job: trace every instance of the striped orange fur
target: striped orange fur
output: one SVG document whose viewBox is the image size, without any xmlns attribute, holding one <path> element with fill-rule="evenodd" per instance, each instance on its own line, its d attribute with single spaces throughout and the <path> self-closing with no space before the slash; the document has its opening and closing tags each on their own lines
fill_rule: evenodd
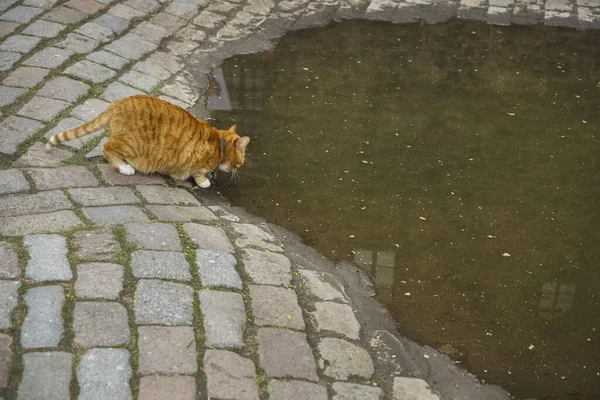
<svg viewBox="0 0 600 400">
<path fill-rule="evenodd" d="M 163 100 L 147 95 L 137 95 L 112 102 L 107 110 L 92 120 L 78 127 L 52 136 L 46 144 L 48 151 L 58 144 L 92 133 L 110 124 L 110 132 L 108 140 L 103 149 L 104 156 L 110 164 L 122 174 L 131 175 L 137 170 L 144 173 L 161 173 L 169 175 L 178 180 L 185 180 L 192 175 L 200 187 L 207 187 L 211 184 L 204 174 L 217 168 L 234 173 L 244 162 L 246 148 L 250 140 L 248 136 L 240 137 L 237 133 L 237 126 L 233 125 L 229 130 L 219 130 L 210 126 L 207 122 L 194 117 L 184 109 Z M 222 148 L 224 138 L 225 152 Z"/>
</svg>

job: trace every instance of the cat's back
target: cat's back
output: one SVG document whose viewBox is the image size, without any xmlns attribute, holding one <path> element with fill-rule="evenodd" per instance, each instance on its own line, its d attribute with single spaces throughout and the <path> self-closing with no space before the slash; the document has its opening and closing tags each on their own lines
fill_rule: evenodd
<svg viewBox="0 0 600 400">
<path fill-rule="evenodd" d="M 163 119 L 179 119 L 200 122 L 187 111 L 180 107 L 161 99 L 148 95 L 136 95 L 113 101 L 109 107 L 115 116 L 134 119 L 153 117 Z"/>
</svg>

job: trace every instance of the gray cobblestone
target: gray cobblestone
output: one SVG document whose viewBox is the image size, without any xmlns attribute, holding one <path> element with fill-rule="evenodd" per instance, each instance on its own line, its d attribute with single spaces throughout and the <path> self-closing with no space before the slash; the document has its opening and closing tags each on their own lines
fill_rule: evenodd
<svg viewBox="0 0 600 400">
<path fill-rule="evenodd" d="M 190 87 L 182 76 L 175 77 L 171 82 L 166 84 L 160 89 L 162 93 L 190 104 L 194 104 L 199 97 L 199 89 Z"/>
<path fill-rule="evenodd" d="M 57 9 L 44 14 L 44 19 L 50 21 L 57 22 L 65 24 L 73 24 L 77 23 L 82 20 L 86 17 L 85 13 L 71 8 L 64 7 L 60 7 Z"/>
<path fill-rule="evenodd" d="M 13 103 L 20 97 L 26 93 L 26 89 L 16 88 L 12 87 L 0 86 L 0 107 L 2 107 Z"/>
<path fill-rule="evenodd" d="M 189 222 L 193 220 L 207 221 L 216 220 L 217 218 L 206 208 L 202 206 L 191 207 L 185 206 L 159 205 L 150 205 L 146 208 L 151 212 L 161 221 L 176 222 Z"/>
<path fill-rule="evenodd" d="M 101 157 L 103 154 L 103 148 L 104 144 L 108 141 L 108 137 L 103 137 L 95 148 L 85 155 L 85 158 L 89 160 L 90 159 L 97 157 Z"/>
<path fill-rule="evenodd" d="M 186 223 L 182 226 L 192 241 L 202 249 L 231 252 L 230 253 L 234 252 L 234 249 L 225 233 L 221 228 L 204 225 L 193 223 Z"/>
<path fill-rule="evenodd" d="M 70 57 L 74 54 L 71 50 L 67 49 L 52 47 L 48 47 L 41 50 L 23 62 L 23 65 L 35 67 L 40 67 L 52 69 L 56 69 L 66 61 Z"/>
<path fill-rule="evenodd" d="M 29 184 L 25 178 L 22 172 L 16 169 L 10 169 L 6 170 L 0 170 L 0 182 L 2 182 L 2 186 L 0 186 L 0 195 L 10 194 L 22 192 L 29 190 Z M 0 199 L 0 215 L 2 215 L 2 199 Z"/>
<path fill-rule="evenodd" d="M 159 80 L 164 80 L 169 78 L 171 74 L 170 72 L 156 64 L 146 61 L 142 61 L 144 62 L 139 62 L 134 65 L 132 69 L 139 71 L 155 78 Z"/>
<path fill-rule="evenodd" d="M 166 399 L 177 400 L 196 400 L 196 382 L 194 377 L 190 376 L 165 376 L 153 375 L 140 378 L 139 400 L 162 400 Z"/>
<path fill-rule="evenodd" d="M 207 393 L 209 398 L 248 400 L 259 400 L 259 395 L 258 386 L 256 382 L 256 370 L 253 362 L 231 351 L 208 349 L 205 354 L 203 364 L 203 368 L 206 375 L 207 383 Z"/>
<path fill-rule="evenodd" d="M 76 302 L 73 314 L 73 329 L 75 333 L 74 342 L 78 345 L 86 348 L 100 346 L 118 346 L 128 344 L 130 340 L 130 329 L 128 323 L 127 311 L 121 304 L 114 302 Z"/>
<path fill-rule="evenodd" d="M 149 222 L 148 218 L 138 207 L 132 206 L 110 206 L 106 207 L 84 207 L 82 210 L 86 217 L 96 224 L 100 225 L 125 224 L 139 222 Z"/>
<path fill-rule="evenodd" d="M 173 74 L 181 70 L 183 66 L 178 59 L 178 58 L 169 53 L 161 51 L 157 51 L 147 58 L 145 61 L 146 62 L 156 65 L 164 69 Z"/>
<path fill-rule="evenodd" d="M 20 24 L 19 23 L 4 21 L 0 21 L 0 36 L 4 36 L 9 34 L 13 32 Z"/>
<path fill-rule="evenodd" d="M 132 185 L 139 184 L 148 185 L 155 184 L 160 185 L 165 184 L 164 179 L 158 175 L 147 175 L 140 173 L 128 176 L 118 173 L 110 164 L 98 164 L 97 167 L 105 180 L 112 185 Z"/>
<path fill-rule="evenodd" d="M 14 167 L 53 167 L 62 165 L 62 161 L 72 156 L 73 154 L 66 150 L 54 148 L 51 152 L 46 151 L 44 144 L 36 142 L 16 161 L 13 164 Z"/>
<path fill-rule="evenodd" d="M 252 247 L 257 247 L 261 249 L 266 249 L 270 251 L 280 252 L 283 250 L 272 242 L 276 242 L 274 236 L 258 226 L 251 224 L 244 224 L 236 223 L 232 225 L 236 233 L 240 235 L 241 237 L 235 240 L 236 245 L 243 248 L 251 246 Z"/>
<path fill-rule="evenodd" d="M 243 299 L 240 294 L 236 293 L 207 290 L 200 290 L 199 293 L 200 306 L 203 317 L 203 322 L 206 333 L 206 345 L 217 348 L 240 348 L 244 347 L 243 335 L 247 318 Z"/>
<path fill-rule="evenodd" d="M 393 400 L 439 400 L 440 398 L 437 394 L 433 393 L 427 382 L 422 379 L 415 378 L 395 377 L 393 383 Z"/>
<path fill-rule="evenodd" d="M 370 378 L 374 372 L 374 367 L 369 353 L 365 350 L 355 345 L 344 340 L 333 338 L 322 338 L 318 346 L 318 350 L 325 363 L 324 374 L 337 380 L 347 380 L 351 377 L 358 377 L 366 379 Z"/>
<path fill-rule="evenodd" d="M 119 80 L 124 83 L 128 84 L 134 87 L 147 92 L 151 92 L 160 82 L 154 78 L 141 73 L 137 71 L 132 70 L 122 76 Z"/>
<path fill-rule="evenodd" d="M 110 104 L 106 102 L 98 99 L 88 99 L 82 104 L 76 107 L 72 111 L 72 115 L 76 118 L 81 120 L 88 121 L 96 117 L 107 109 Z"/>
<path fill-rule="evenodd" d="M 319 331 L 331 331 L 355 340 L 359 339 L 360 326 L 350 305 L 331 302 L 317 302 L 315 304 L 316 310 L 312 314 L 315 319 L 316 325 L 316 329 Z"/>
<path fill-rule="evenodd" d="M 79 10 L 87 14 L 93 14 L 101 10 L 105 6 L 97 1 L 91 0 L 71 0 L 64 4 L 65 6 Z"/>
<path fill-rule="evenodd" d="M 187 21 L 171 14 L 164 12 L 160 12 L 152 17 L 149 22 L 164 28 L 170 34 L 174 33 L 184 26 L 185 26 Z"/>
<path fill-rule="evenodd" d="M 10 86 L 27 88 L 31 88 L 35 86 L 45 78 L 49 74 L 50 70 L 42 68 L 32 67 L 19 67 L 14 71 L 9 74 L 2 82 L 4 84 Z"/>
<path fill-rule="evenodd" d="M 141 223 L 135 223 L 126 225 L 128 240 L 140 249 L 153 250 L 175 250 L 180 251 L 181 247 L 178 233 L 174 226 L 164 223 L 145 224 Z"/>
<path fill-rule="evenodd" d="M 80 389 L 78 400 L 101 400 L 105 399 L 118 400 L 128 400 L 133 399 L 129 382 L 132 375 L 132 370 L 130 364 L 130 355 L 128 351 L 124 349 L 91 349 L 84 354 L 77 368 L 77 378 Z"/>
<path fill-rule="evenodd" d="M 75 30 L 75 32 L 89 37 L 93 39 L 97 40 L 102 43 L 112 40 L 114 37 L 114 33 L 111 29 L 93 22 L 89 22 Z"/>
<path fill-rule="evenodd" d="M 157 1 L 153 0 L 126 0 L 123 4 L 127 6 L 131 7 L 144 13 L 144 14 L 153 13 L 159 9 L 161 5 Z"/>
<path fill-rule="evenodd" d="M 140 250 L 132 253 L 132 265 L 133 275 L 138 278 L 151 278 L 170 279 L 188 281 L 191 279 L 190 266 L 184 254 L 179 252 L 154 251 L 144 250 Z"/>
<path fill-rule="evenodd" d="M 112 53 L 102 50 L 90 54 L 86 58 L 89 60 L 115 70 L 119 70 L 125 67 L 130 61 L 124 58 Z"/>
<path fill-rule="evenodd" d="M 11 349 L 12 341 L 12 337 L 4 334 L 0 334 L 0 389 L 5 389 L 8 385 L 10 369 L 12 362 L 12 354 Z"/>
<path fill-rule="evenodd" d="M 51 213 L 11 217 L 0 217 L 0 235 L 11 236 L 20 236 L 33 233 L 50 232 L 58 232 L 82 225 L 82 223 L 72 211 L 63 210 Z"/>
<path fill-rule="evenodd" d="M 8 281 L 0 280 L 0 329 L 7 329 L 12 327 L 11 318 L 11 314 L 14 309 L 18 303 L 18 290 L 21 284 L 20 282 L 16 281 Z"/>
<path fill-rule="evenodd" d="M 87 93 L 90 88 L 87 84 L 64 77 L 61 76 L 50 81 L 41 89 L 37 93 L 38 96 L 46 97 L 71 102 L 75 102 L 80 97 Z"/>
<path fill-rule="evenodd" d="M 82 231 L 74 233 L 74 239 L 76 250 L 76 256 L 81 260 L 110 261 L 121 248 L 120 244 L 115 238 L 110 229 L 106 228 L 102 228 L 91 231 Z"/>
<path fill-rule="evenodd" d="M 69 398 L 69 389 L 72 373 L 72 354 L 64 352 L 34 352 L 23 355 L 23 377 L 18 390 L 18 400 L 63 400 Z"/>
<path fill-rule="evenodd" d="M 93 21 L 101 26 L 111 29 L 116 35 L 120 35 L 129 28 L 129 22 L 122 18 L 116 17 L 118 16 L 108 14 L 104 14 Z"/>
<path fill-rule="evenodd" d="M 66 26 L 59 23 L 41 20 L 38 20 L 33 23 L 29 25 L 26 29 L 22 31 L 22 34 L 27 35 L 35 36 L 45 38 L 52 38 L 57 36 Z"/>
<path fill-rule="evenodd" d="M 19 261 L 16 253 L 12 244 L 7 242 L 0 242 L 0 260 L 2 260 L 0 263 L 0 279 L 6 279 L 17 278 L 21 276 L 21 270 L 19 266 Z"/>
<path fill-rule="evenodd" d="M 0 52 L 0 71 L 6 71 L 10 70 L 15 63 L 21 58 L 21 54 L 20 53 L 12 52 Z"/>
<path fill-rule="evenodd" d="M 14 52 L 23 53 L 27 53 L 33 49 L 37 45 L 41 39 L 37 37 L 25 36 L 20 34 L 9 37 L 4 40 L 0 46 L 0 51 Z"/>
<path fill-rule="evenodd" d="M 84 206 L 122 205 L 123 204 L 138 204 L 140 201 L 131 189 L 124 187 L 104 187 L 100 188 L 70 189 L 69 193 L 72 199 L 77 203 Z"/>
<path fill-rule="evenodd" d="M 140 375 L 158 374 L 193 374 L 197 372 L 197 361 L 196 344 L 193 327 L 170 327 L 148 326 L 138 328 L 139 336 L 139 371 Z"/>
<path fill-rule="evenodd" d="M 337 300 L 345 303 L 349 303 L 349 300 L 343 292 L 343 287 L 337 283 L 337 285 L 342 291 L 339 290 L 326 280 L 327 279 L 333 280 L 331 274 L 317 273 L 319 272 L 303 269 L 299 269 L 298 271 L 304 282 L 305 286 L 312 295 L 321 300 Z"/>
<path fill-rule="evenodd" d="M 201 281 L 203 286 L 220 287 L 242 290 L 243 284 L 235 268 L 237 261 L 234 256 L 226 252 L 200 249 L 196 251 L 196 257 Z"/>
<path fill-rule="evenodd" d="M 106 50 L 131 60 L 137 60 L 149 52 L 153 51 L 157 48 L 157 44 L 145 40 L 137 35 L 131 33 L 121 38 L 116 40 L 105 47 Z"/>
<path fill-rule="evenodd" d="M 132 19 L 144 17 L 145 13 L 123 4 L 118 4 L 111 8 L 108 12 L 109 15 L 112 15 L 130 22 Z"/>
<path fill-rule="evenodd" d="M 102 65 L 93 62 L 88 60 L 82 60 L 66 69 L 64 72 L 67 74 L 71 75 L 90 81 L 94 83 L 100 83 L 110 79 L 116 76 L 116 72 L 113 70 Z"/>
<path fill-rule="evenodd" d="M 144 21 L 134 28 L 131 32 L 153 43 L 159 44 L 161 40 L 167 36 L 167 30 L 157 25 Z"/>
<path fill-rule="evenodd" d="M 206 38 L 207 34 L 195 26 L 191 25 L 185 27 L 178 31 L 175 37 L 184 41 L 185 42 L 195 42 L 189 44 L 194 47 L 196 47 Z"/>
<path fill-rule="evenodd" d="M 119 82 L 112 82 L 106 89 L 101 96 L 103 99 L 112 102 L 112 101 L 127 97 L 141 94 L 145 94 L 138 90 L 123 84 Z"/>
<path fill-rule="evenodd" d="M 3 0 L 1 4 L 0 2 L 0 11 L 4 11 L 9 8 L 17 2 L 17 0 Z"/>
<path fill-rule="evenodd" d="M 179 17 L 185 19 L 189 19 L 194 17 L 198 13 L 199 7 L 196 3 L 179 0 L 175 0 L 166 8 L 165 12 Z"/>
<path fill-rule="evenodd" d="M 69 103 L 59 100 L 45 98 L 43 97 L 35 96 L 16 113 L 21 116 L 43 121 L 50 121 L 63 110 L 69 107 Z"/>
<path fill-rule="evenodd" d="M 193 318 L 193 300 L 194 292 L 192 288 L 184 284 L 174 283 L 151 279 L 143 279 L 138 282 L 137 289 L 135 295 L 135 311 L 136 323 L 141 324 L 184 325 L 191 325 Z"/>
<path fill-rule="evenodd" d="M 58 1 L 59 0 L 25 0 L 22 5 L 37 7 L 41 8 L 48 9 L 54 6 Z"/>
<path fill-rule="evenodd" d="M 124 269 L 121 265 L 109 263 L 90 263 L 77 265 L 77 280 L 75 284 L 75 293 L 78 298 L 87 299 L 102 299 L 117 300 L 123 289 Z"/>
<path fill-rule="evenodd" d="M 245 270 L 255 284 L 262 284 L 288 287 L 291 281 L 291 264 L 288 258 L 280 254 L 261 251 L 253 249 L 245 249 L 242 253 Z"/>
<path fill-rule="evenodd" d="M 282 329 L 270 328 L 260 328 L 258 334 L 259 355 L 260 361 L 265 370 L 267 377 L 287 377 L 289 376 L 314 381 L 318 381 L 318 377 L 316 371 L 316 367 L 311 348 L 308 344 L 304 333 L 290 331 Z"/>
<path fill-rule="evenodd" d="M 198 206 L 200 204 L 196 198 L 186 190 L 177 188 L 168 188 L 160 186 L 151 186 L 137 185 L 136 190 L 151 204 L 161 204 L 184 205 Z"/>
<path fill-rule="evenodd" d="M 305 325 L 296 294 L 293 290 L 284 288 L 262 285 L 249 285 L 249 290 L 252 301 L 252 306 L 254 321 L 255 324 L 261 326 L 275 326 L 301 330 L 305 330 Z"/>
<path fill-rule="evenodd" d="M 384 392 L 379 388 L 351 383 L 336 382 L 332 384 L 332 388 L 335 393 L 332 400 L 381 400 Z"/>
<path fill-rule="evenodd" d="M 84 124 L 86 122 L 76 118 L 65 118 L 58 123 L 57 126 L 46 133 L 45 136 L 48 139 L 55 134 L 63 132 L 74 128 Z M 106 133 L 105 129 L 100 130 L 100 131 L 90 134 L 84 136 L 76 139 L 70 140 L 64 143 L 64 145 L 72 148 L 79 149 L 85 145 L 89 141 L 100 136 L 104 135 Z M 51 153 L 53 153 L 60 149 L 54 148 Z M 73 154 L 69 153 L 70 157 Z"/>
<path fill-rule="evenodd" d="M 205 9 L 208 11 L 220 13 L 225 14 L 227 14 L 238 6 L 239 5 L 235 2 L 222 1 L 218 2 L 211 2 L 211 4 Z"/>
<path fill-rule="evenodd" d="M 28 289 L 25 295 L 25 300 L 27 307 L 27 314 L 21 328 L 21 347 L 28 349 L 37 348 L 56 347 L 62 338 L 64 331 L 63 323 L 61 315 L 62 308 L 65 298 L 63 288 L 59 286 L 41 286 Z"/>
<path fill-rule="evenodd" d="M 193 24 L 209 30 L 213 31 L 221 27 L 225 22 L 226 18 L 225 16 L 208 11 L 203 11 L 193 20 Z"/>
<path fill-rule="evenodd" d="M 50 169 L 41 169 L 33 168 L 28 170 L 28 171 L 35 183 L 38 190 L 47 190 L 59 188 L 78 187 L 87 187 L 98 186 L 99 182 L 95 177 L 86 167 L 80 166 L 67 166 L 63 167 Z"/>
<path fill-rule="evenodd" d="M 29 235 L 24 237 L 23 242 L 28 251 L 30 257 L 26 269 L 26 276 L 31 279 L 37 282 L 50 281 L 68 281 L 72 279 L 73 275 L 67 257 L 68 250 L 65 237 L 54 234 L 48 234 L 44 235 Z"/>
<path fill-rule="evenodd" d="M 0 216 L 11 216 L 50 212 L 74 208 L 67 197 L 61 191 L 51 191 L 46 193 L 39 193 L 28 195 L 23 195 L 0 198 Z"/>
<path fill-rule="evenodd" d="M 270 400 L 328 400 L 327 391 L 325 387 L 318 384 L 299 381 L 288 381 L 270 380 L 268 387 L 269 396 Z"/>
<path fill-rule="evenodd" d="M 6 21 L 22 23 L 28 23 L 32 19 L 43 12 L 44 10 L 39 8 L 33 7 L 22 6 L 18 6 L 13 8 L 1 15 L 0 14 L 0 19 Z"/>
<path fill-rule="evenodd" d="M 79 54 L 83 54 L 91 52 L 100 45 L 99 41 L 77 33 L 69 33 L 64 40 L 56 44 L 57 47 L 70 50 L 74 53 Z"/>
</svg>

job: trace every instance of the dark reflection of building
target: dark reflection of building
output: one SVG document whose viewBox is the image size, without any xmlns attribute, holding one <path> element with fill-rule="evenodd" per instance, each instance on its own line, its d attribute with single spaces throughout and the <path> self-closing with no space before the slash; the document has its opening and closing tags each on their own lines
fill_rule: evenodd
<svg viewBox="0 0 600 400">
<path fill-rule="evenodd" d="M 354 250 L 354 262 L 358 265 L 370 272 L 374 279 L 378 295 L 381 300 L 386 303 L 393 303 L 394 290 L 397 286 L 394 281 L 394 277 L 395 257 L 396 255 L 394 251 L 376 251 L 361 249 Z"/>
<path fill-rule="evenodd" d="M 549 282 L 542 285 L 540 301 L 539 305 L 540 315 L 545 318 L 551 318 L 557 316 L 559 313 L 569 311 L 573 308 L 576 289 L 575 284 L 559 284 L 555 282 Z"/>
</svg>

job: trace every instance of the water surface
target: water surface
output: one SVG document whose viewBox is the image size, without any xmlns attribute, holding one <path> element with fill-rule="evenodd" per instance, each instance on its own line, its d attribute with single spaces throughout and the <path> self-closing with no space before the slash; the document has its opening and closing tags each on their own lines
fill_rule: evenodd
<svg viewBox="0 0 600 400">
<path fill-rule="evenodd" d="M 519 398 L 570 399 L 600 399 L 600 195 L 600 100 L 600 37 L 598 32 L 579 32 L 563 29 L 500 27 L 461 21 L 429 26 L 350 21 L 324 28 L 301 31 L 282 38 L 274 51 L 231 58 L 215 73 L 216 82 L 209 102 L 219 126 L 228 128 L 234 121 L 252 140 L 241 180 L 233 185 L 222 175 L 218 187 L 232 202 L 295 232 L 331 259 L 353 261 L 362 266 L 376 282 L 379 299 L 387 305 L 403 335 L 443 351 L 485 381 L 499 384 Z"/>
</svg>

